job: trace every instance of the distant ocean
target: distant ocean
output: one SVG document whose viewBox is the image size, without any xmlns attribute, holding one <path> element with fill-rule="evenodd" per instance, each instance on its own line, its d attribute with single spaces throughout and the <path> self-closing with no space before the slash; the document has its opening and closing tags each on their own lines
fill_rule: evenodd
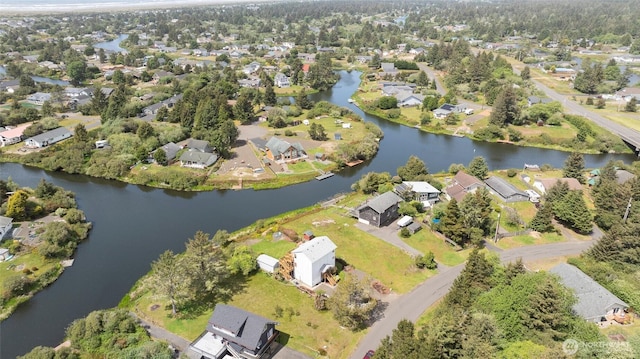
<svg viewBox="0 0 640 359">
<path fill-rule="evenodd" d="M 112 10 L 132 8 L 160 8 L 169 7 L 173 8 L 182 6 L 186 7 L 196 5 L 212 5 L 223 4 L 246 3 L 250 0 L 0 0 L 0 17 L 4 14 L 17 14 L 42 13 L 53 12 L 58 13 L 62 12 Z M 264 2 L 254 0 L 250 2 Z"/>
</svg>

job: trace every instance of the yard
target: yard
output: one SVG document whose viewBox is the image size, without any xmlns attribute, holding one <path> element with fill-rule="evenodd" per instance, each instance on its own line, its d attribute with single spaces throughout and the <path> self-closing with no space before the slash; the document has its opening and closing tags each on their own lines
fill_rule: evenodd
<svg viewBox="0 0 640 359">
<path fill-rule="evenodd" d="M 424 253 L 430 251 L 434 253 L 436 261 L 447 266 L 454 266 L 463 263 L 466 259 L 470 250 L 468 249 L 460 251 L 457 251 L 449 244 L 435 235 L 430 229 L 423 229 L 403 240 L 412 247 Z"/>
<path fill-rule="evenodd" d="M 279 323 L 276 328 L 282 332 L 278 341 L 293 349 L 314 357 L 319 356 L 320 349 L 326 350 L 326 357 L 333 358 L 346 358 L 354 349 L 365 332 L 361 331 L 355 333 L 340 327 L 329 311 L 318 311 L 314 308 L 312 299 L 293 285 L 277 281 L 264 273 L 260 272 L 251 276 L 242 290 L 234 295 L 228 304 L 232 305 L 273 320 Z M 194 340 L 204 331 L 212 311 L 208 311 L 192 319 L 177 319 L 169 318 L 170 309 L 158 304 L 164 302 L 150 296 L 146 295 L 135 302 L 134 311 L 174 333 L 190 341 Z M 282 308 L 282 316 L 277 316 L 276 307 Z"/>
</svg>

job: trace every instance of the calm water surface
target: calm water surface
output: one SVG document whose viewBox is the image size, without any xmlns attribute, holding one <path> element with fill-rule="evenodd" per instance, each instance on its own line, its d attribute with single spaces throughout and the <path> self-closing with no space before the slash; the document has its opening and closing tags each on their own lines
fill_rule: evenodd
<svg viewBox="0 0 640 359">
<path fill-rule="evenodd" d="M 86 177 L 47 172 L 14 164 L 0 164 L 0 178 L 11 178 L 21 185 L 34 187 L 43 178 L 76 193 L 79 205 L 94 225 L 88 240 L 80 245 L 75 255 L 76 261 L 52 286 L 37 294 L 0 325 L 0 358 L 14 358 L 39 345 L 54 346 L 60 343 L 64 335 L 64 329 L 75 319 L 85 316 L 92 310 L 114 307 L 137 279 L 149 271 L 151 262 L 167 249 L 183 251 L 185 241 L 199 230 L 212 234 L 221 229 L 233 231 L 270 216 L 323 201 L 338 193 L 349 191 L 352 183 L 369 171 L 394 173 L 413 154 L 424 160 L 431 172 L 446 170 L 452 162 L 466 164 L 475 156 L 483 155 L 491 168 L 521 168 L 524 163 L 550 164 L 560 168 L 568 155 L 564 152 L 477 142 L 462 138 L 422 133 L 415 129 L 394 124 L 366 115 L 346 101 L 356 90 L 360 81 L 358 72 L 341 72 L 341 81 L 331 90 L 314 96 L 314 100 L 327 100 L 342 106 L 350 106 L 367 120 L 377 123 L 385 133 L 378 155 L 372 160 L 357 167 L 348 169 L 325 181 L 314 181 L 276 190 L 254 191 L 250 190 L 189 193 L 157 189 Z M 636 158 L 632 155 L 584 156 L 588 167 L 599 167 L 612 158 L 630 162 Z"/>
</svg>

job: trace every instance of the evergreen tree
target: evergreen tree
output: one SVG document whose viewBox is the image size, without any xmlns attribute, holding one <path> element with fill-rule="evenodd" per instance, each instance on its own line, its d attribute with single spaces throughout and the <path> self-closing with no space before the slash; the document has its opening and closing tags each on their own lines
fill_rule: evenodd
<svg viewBox="0 0 640 359">
<path fill-rule="evenodd" d="M 424 71 L 420 71 L 416 80 L 416 85 L 423 87 L 428 87 L 429 83 L 429 80 L 427 75 Z"/>
<path fill-rule="evenodd" d="M 247 92 L 242 92 L 238 98 L 236 103 L 233 108 L 234 115 L 239 122 L 244 125 L 249 124 L 253 121 L 254 111 L 251 101 Z"/>
<path fill-rule="evenodd" d="M 159 294 L 166 296 L 171 302 L 172 314 L 176 316 L 178 307 L 186 297 L 188 297 L 189 292 L 184 267 L 181 262 L 179 257 L 169 250 L 167 250 L 155 261 L 151 265 L 152 273 L 149 278 L 149 282 L 153 291 Z"/>
<path fill-rule="evenodd" d="M 575 178 L 583 185 L 586 181 L 583 173 L 585 165 L 584 158 L 582 154 L 576 152 L 572 152 L 568 157 L 564 164 L 563 173 L 563 177 L 571 178 Z"/>
<path fill-rule="evenodd" d="M 308 99 L 304 86 L 297 94 L 295 98 L 295 102 L 297 106 L 298 106 L 302 109 L 310 109 L 314 106 L 312 101 Z"/>
<path fill-rule="evenodd" d="M 448 204 L 443 218 L 440 225 L 441 231 L 444 235 L 455 242 L 459 244 L 464 244 L 465 236 L 465 229 L 462 223 L 460 210 L 454 197 Z"/>
<path fill-rule="evenodd" d="M 555 230 L 552 224 L 553 212 L 553 208 L 551 202 L 547 201 L 547 202 L 539 208 L 529 225 L 532 230 L 543 233 L 544 232 L 549 232 Z"/>
<path fill-rule="evenodd" d="M 521 72 L 520 77 L 521 75 L 522 80 L 526 80 L 525 81 L 530 79 L 531 75 L 529 66 L 525 66 Z"/>
<path fill-rule="evenodd" d="M 265 86 L 264 103 L 264 104 L 268 106 L 272 106 L 276 105 L 277 101 L 277 98 L 273 87 L 274 86 L 269 83 Z"/>
<path fill-rule="evenodd" d="M 470 162 L 467 169 L 470 175 L 474 176 L 482 180 L 486 178 L 488 174 L 489 169 L 486 160 L 481 156 L 475 156 Z"/>
<path fill-rule="evenodd" d="M 154 159 L 159 165 L 166 166 L 168 163 L 166 152 L 161 148 L 159 148 L 153 153 L 153 157 Z"/>
<path fill-rule="evenodd" d="M 569 191 L 562 199 L 553 203 L 553 210 L 554 214 L 558 220 L 564 222 L 579 233 L 586 234 L 592 232 L 592 222 L 593 218 L 583 198 L 581 191 Z"/>
<path fill-rule="evenodd" d="M 516 122 L 520 115 L 520 111 L 516 94 L 512 86 L 506 86 L 498 95 L 493 104 L 493 109 L 490 116 L 489 123 L 501 127 L 503 127 Z"/>
<path fill-rule="evenodd" d="M 314 140 L 319 141 L 323 141 L 327 140 L 327 136 L 324 127 L 320 124 L 312 123 L 308 132 L 311 139 Z"/>
</svg>

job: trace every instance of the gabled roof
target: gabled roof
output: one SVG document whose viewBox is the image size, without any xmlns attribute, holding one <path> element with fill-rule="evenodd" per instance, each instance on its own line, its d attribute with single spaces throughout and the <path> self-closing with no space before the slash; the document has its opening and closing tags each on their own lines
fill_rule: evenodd
<svg viewBox="0 0 640 359">
<path fill-rule="evenodd" d="M 300 143 L 295 143 L 291 144 L 288 142 L 280 139 L 276 137 L 271 137 L 267 142 L 265 146 L 268 150 L 269 149 L 274 156 L 278 156 L 287 151 L 292 147 L 299 151 L 305 151 Z"/>
<path fill-rule="evenodd" d="M 573 308 L 577 314 L 586 319 L 598 319 L 606 314 L 609 309 L 618 306 L 627 308 L 628 304 L 618 298 L 587 275 L 578 268 L 566 263 L 559 263 L 548 272 L 558 275 L 564 285 L 574 290 L 578 301 Z"/>
<path fill-rule="evenodd" d="M 395 193 L 391 191 L 382 194 L 376 197 L 370 201 L 360 206 L 358 209 L 359 210 L 366 207 L 370 207 L 371 208 L 378 213 L 383 213 L 387 210 L 401 201 L 403 199 Z"/>
<path fill-rule="evenodd" d="M 0 132 L 0 137 L 7 138 L 12 138 L 21 137 L 23 134 L 25 129 L 31 125 L 29 124 L 23 124 L 16 127 L 15 128 Z"/>
<path fill-rule="evenodd" d="M 458 184 L 462 186 L 463 188 L 467 189 L 473 185 L 478 184 L 482 185 L 482 181 L 477 178 L 466 173 L 462 171 L 459 171 L 454 177 L 454 181 Z"/>
<path fill-rule="evenodd" d="M 209 145 L 208 141 L 204 140 L 200 140 L 194 139 L 190 138 L 192 139 L 189 139 L 186 145 L 187 148 L 200 151 L 203 152 L 209 152 L 208 147 L 209 149 Z"/>
<path fill-rule="evenodd" d="M 179 160 L 183 162 L 187 162 L 198 163 L 208 165 L 215 163 L 217 160 L 217 155 L 212 153 L 203 152 L 195 151 L 185 151 L 181 156 Z"/>
<path fill-rule="evenodd" d="M 263 345 L 266 343 L 260 343 L 261 336 L 268 324 L 276 324 L 275 322 L 260 316 L 232 306 L 223 304 L 217 304 L 207 326 L 208 331 L 221 336 L 229 341 L 240 345 L 245 348 L 255 351 L 259 345 Z"/>
<path fill-rule="evenodd" d="M 462 201 L 462 200 L 466 194 L 467 193 L 465 188 L 459 184 L 456 183 L 446 188 L 445 191 L 449 197 L 454 198 L 458 202 Z"/>
<path fill-rule="evenodd" d="M 56 137 L 66 135 L 71 135 L 71 131 L 64 127 L 58 127 L 58 128 L 51 130 L 30 138 L 27 140 L 31 140 L 39 143 L 46 140 L 50 140 Z"/>
<path fill-rule="evenodd" d="M 634 174 L 628 171 L 619 169 L 620 170 L 616 170 L 616 180 L 618 184 L 623 184 L 632 179 L 636 177 Z"/>
<path fill-rule="evenodd" d="M 291 252 L 295 254 L 300 254 L 306 256 L 312 263 L 322 258 L 329 253 L 333 252 L 337 247 L 327 236 L 320 236 L 312 239 L 304 243 Z"/>
<path fill-rule="evenodd" d="M 524 196 L 528 198 L 528 194 L 518 189 L 514 186 L 503 179 L 495 176 L 490 176 L 485 182 L 488 186 L 502 197 L 506 199 L 516 195 Z"/>
<path fill-rule="evenodd" d="M 569 186 L 569 190 L 583 190 L 582 186 L 578 180 L 574 178 L 549 178 L 545 179 L 541 179 L 535 180 L 540 182 L 547 191 L 554 186 L 559 182 L 565 183 Z"/>
<path fill-rule="evenodd" d="M 166 155 L 167 160 L 171 160 L 175 158 L 177 153 L 181 148 L 176 144 L 172 142 L 166 144 L 161 147 L 165 153 Z"/>
</svg>

